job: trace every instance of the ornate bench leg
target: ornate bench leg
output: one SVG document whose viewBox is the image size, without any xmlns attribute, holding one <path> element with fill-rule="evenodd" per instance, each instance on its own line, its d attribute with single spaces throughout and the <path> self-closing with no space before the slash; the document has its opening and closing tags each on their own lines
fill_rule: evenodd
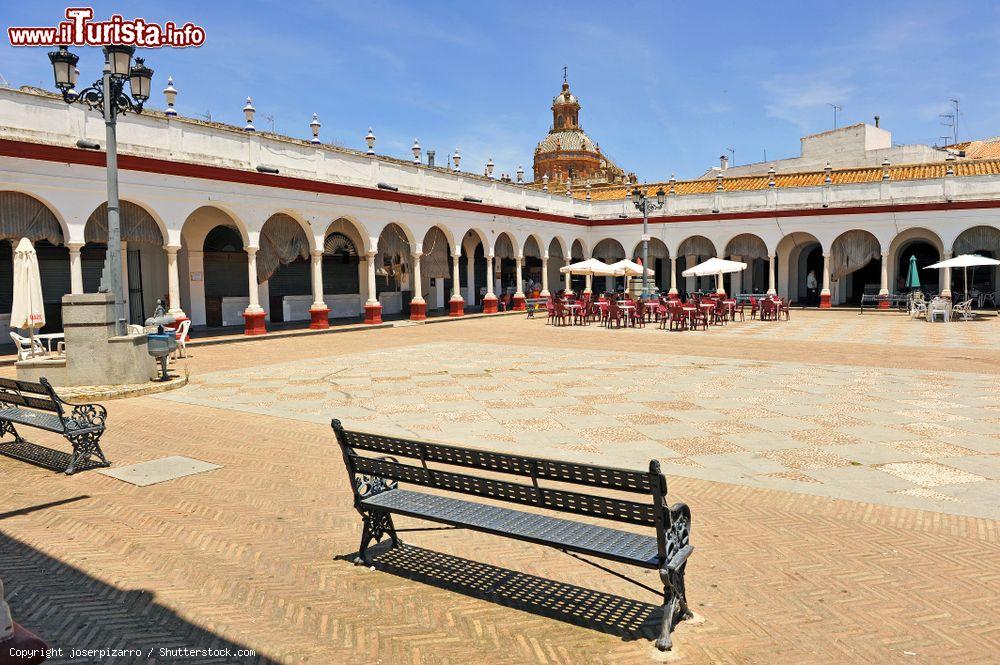
<svg viewBox="0 0 1000 665">
<path fill-rule="evenodd" d="M 675 572 L 665 568 L 659 571 L 661 579 L 664 585 L 664 595 L 663 616 L 660 634 L 656 642 L 656 647 L 663 652 L 672 649 L 671 633 L 678 620 L 688 619 L 692 617 L 687 604 L 684 583 L 684 569 L 685 565 Z"/>
<path fill-rule="evenodd" d="M 391 515 L 385 512 L 373 511 L 363 515 L 363 530 L 358 555 L 354 560 L 357 565 L 365 565 L 370 567 L 372 563 L 367 551 L 371 541 L 380 542 L 384 535 L 389 535 L 394 547 L 401 545 L 401 541 L 397 537 Z"/>
<path fill-rule="evenodd" d="M 25 440 L 19 435 L 13 424 L 10 421 L 4 420 L 0 422 L 0 438 L 4 437 L 8 434 L 12 434 L 17 443 L 24 443 Z"/>
<path fill-rule="evenodd" d="M 77 464 L 86 463 L 93 456 L 97 456 L 101 461 L 100 466 L 107 467 L 110 465 L 99 445 L 99 440 L 103 432 L 89 432 L 80 434 L 70 434 L 66 436 L 73 446 L 73 452 L 68 466 L 65 472 L 67 476 L 75 473 Z"/>
</svg>

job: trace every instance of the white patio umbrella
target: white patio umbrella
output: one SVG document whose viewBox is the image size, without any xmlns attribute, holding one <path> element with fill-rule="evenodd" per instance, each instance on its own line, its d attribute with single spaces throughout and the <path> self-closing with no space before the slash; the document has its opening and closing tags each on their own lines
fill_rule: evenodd
<svg viewBox="0 0 1000 665">
<path fill-rule="evenodd" d="M 13 272 L 13 296 L 10 327 L 28 330 L 31 343 L 31 353 L 33 357 L 35 348 L 34 337 L 35 330 L 45 326 L 45 316 L 41 282 L 36 252 L 30 240 L 22 238 L 14 251 Z"/>
<path fill-rule="evenodd" d="M 559 268 L 560 273 L 568 273 L 584 275 L 601 276 L 621 276 L 625 273 L 595 258 L 591 258 Z"/>
<path fill-rule="evenodd" d="M 1000 265 L 1000 260 L 990 258 L 972 254 L 964 254 L 925 267 L 925 269 L 956 268 L 963 268 L 964 278 L 964 290 L 967 295 L 968 291 L 968 275 L 967 271 L 968 267 L 985 266 L 993 266 Z"/>
<path fill-rule="evenodd" d="M 717 257 L 713 257 L 697 265 L 687 269 L 682 272 L 682 276 L 687 277 L 700 277 L 712 275 L 717 275 L 717 290 L 721 285 L 721 280 L 722 274 L 727 273 L 741 272 L 747 268 L 746 263 L 722 259 Z"/>
<path fill-rule="evenodd" d="M 639 263 L 626 259 L 622 259 L 608 266 L 609 268 L 622 271 L 626 279 L 625 292 L 628 294 L 630 278 L 635 277 L 641 277 L 643 273 L 643 265 Z M 654 274 L 654 271 L 647 268 L 646 273 L 652 278 Z"/>
</svg>

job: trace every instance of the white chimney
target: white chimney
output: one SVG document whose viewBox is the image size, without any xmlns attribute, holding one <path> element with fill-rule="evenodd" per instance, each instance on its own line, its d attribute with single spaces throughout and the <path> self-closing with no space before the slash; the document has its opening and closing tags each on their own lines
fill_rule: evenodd
<svg viewBox="0 0 1000 665">
<path fill-rule="evenodd" d="M 728 167 L 729 163 L 729 157 L 723 154 L 720 158 L 720 168 L 722 171 L 726 171 Z"/>
</svg>

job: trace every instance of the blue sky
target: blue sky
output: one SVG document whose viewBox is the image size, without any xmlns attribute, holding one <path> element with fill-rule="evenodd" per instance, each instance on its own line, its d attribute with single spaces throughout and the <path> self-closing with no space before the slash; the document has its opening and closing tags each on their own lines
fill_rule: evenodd
<svg viewBox="0 0 1000 665">
<path fill-rule="evenodd" d="M 500 173 L 530 166 L 534 145 L 549 131 L 551 98 L 559 91 L 563 64 L 582 105 L 581 124 L 609 156 L 644 180 L 698 176 L 731 147 L 739 164 L 798 155 L 798 137 L 833 128 L 832 102 L 841 105 L 840 125 L 881 117 L 896 143 L 936 143 L 948 132 L 939 119 L 953 97 L 960 99 L 959 140 L 1000 135 L 1000 4 L 989 2 L 730 2 L 698 3 L 482 2 L 200 1 L 94 3 L 97 19 L 115 13 L 156 21 L 196 22 L 207 30 L 207 44 L 196 49 L 150 51 L 145 56 L 155 71 L 153 104 L 160 107 L 167 74 L 174 77 L 181 115 L 211 113 L 212 119 L 241 125 L 245 96 L 254 97 L 258 129 L 271 128 L 305 138 L 312 113 L 320 114 L 322 140 L 360 149 L 369 125 L 376 131 L 378 152 L 407 158 L 414 138 L 440 156 L 461 148 L 463 169 L 479 171 L 490 156 Z M 45 49 L 13 49 L 4 38 L 0 53 L 0 74 L 13 85 L 53 86 Z M 53 25 L 62 18 L 66 3 L 5 2 L 4 25 Z M 81 52 L 81 78 L 89 81 L 99 74 L 99 51 Z"/>
</svg>

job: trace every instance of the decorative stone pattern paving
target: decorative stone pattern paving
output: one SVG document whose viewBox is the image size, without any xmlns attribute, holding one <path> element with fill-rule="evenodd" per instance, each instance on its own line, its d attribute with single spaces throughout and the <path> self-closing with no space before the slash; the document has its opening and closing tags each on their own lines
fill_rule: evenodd
<svg viewBox="0 0 1000 665">
<path fill-rule="evenodd" d="M 191 379 L 190 386 L 156 398 L 323 423 L 336 416 L 347 425 L 383 433 L 642 469 L 651 458 L 661 459 L 668 474 L 992 518 L 1000 517 L 1000 426 L 996 423 L 1000 387 L 993 376 L 944 372 L 743 360 L 694 358 L 615 351 L 600 352 L 478 344 L 427 343 L 391 349 L 208 373 Z M 896 318 L 865 317 L 864 322 L 891 327 Z M 595 327 L 582 333 L 615 334 Z"/>
</svg>

